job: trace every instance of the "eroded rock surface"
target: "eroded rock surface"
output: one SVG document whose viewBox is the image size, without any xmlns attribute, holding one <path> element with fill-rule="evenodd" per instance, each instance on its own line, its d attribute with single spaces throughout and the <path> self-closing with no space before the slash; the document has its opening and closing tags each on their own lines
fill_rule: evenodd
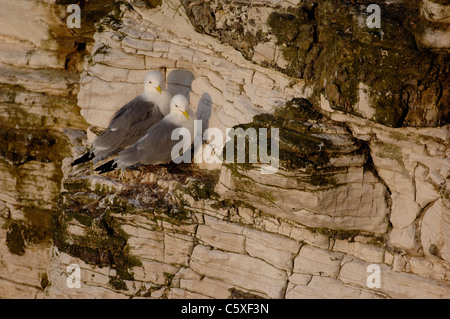
<svg viewBox="0 0 450 319">
<path fill-rule="evenodd" d="M 86 40 L 88 53 L 79 78 L 39 67 L 33 72 L 28 71 L 45 60 L 24 61 L 19 71 L 11 61 L 1 65 L 5 114 L 27 127 L 34 118 L 29 111 L 10 113 L 21 103 L 41 94 L 34 104 L 41 109 L 56 102 L 62 109 L 48 107 L 51 116 L 37 118 L 55 129 L 62 138 L 51 144 L 63 153 L 37 152 L 35 146 L 50 139 L 44 134 L 23 138 L 12 137 L 11 148 L 5 148 L 2 175 L 8 183 L 0 203 L 4 228 L 3 263 L 8 265 L 0 276 L 20 296 L 89 298 L 450 298 L 449 215 L 448 178 L 450 171 L 448 109 L 448 4 L 437 1 L 365 1 L 354 4 L 349 1 L 192 1 L 133 1 L 115 4 L 96 26 L 91 44 Z M 173 171 L 161 166 L 140 168 L 98 176 L 90 163 L 71 168 L 70 162 L 87 150 L 92 139 L 105 127 L 114 111 L 142 91 L 142 77 L 150 68 L 163 71 L 169 92 L 189 94 L 191 104 L 205 127 L 217 127 L 224 133 L 228 127 L 280 128 L 280 166 L 276 174 L 261 175 L 260 164 L 183 164 Z M 40 200 L 38 207 L 51 211 L 45 248 L 35 247 L 22 226 L 40 214 L 30 209 L 25 217 L 12 217 L 18 204 L 29 207 L 28 202 L 17 203 L 17 187 Z M 369 29 L 366 24 L 368 3 L 378 3 L 382 11 L 382 29 Z M 81 288 L 69 290 L 67 283 L 69 264 L 78 264 L 81 270 Z M 374 263 L 381 267 L 381 288 L 367 287 L 368 267 Z M 40 258 L 36 265 L 27 260 L 34 272 L 24 275 L 24 257 L 33 252 Z M 33 170 L 54 180 L 37 193 L 34 184 L 48 183 L 31 177 Z M 20 163 L 24 170 L 20 182 L 9 165 Z M 205 144 L 216 145 L 213 136 L 206 136 Z M 5 124 L 5 135 L 15 132 Z M 55 69 L 68 65 L 55 63 Z M 5 288 L 0 295 L 9 295 Z"/>
<path fill-rule="evenodd" d="M 50 263 L 53 232 L 52 216 L 59 211 L 56 204 L 60 192 L 62 175 L 61 161 L 72 153 L 63 133 L 64 129 L 81 129 L 86 127 L 86 122 L 80 115 L 76 97 L 79 90 L 79 74 L 83 67 L 83 57 L 93 45 L 94 17 L 104 16 L 101 11 L 105 1 L 83 6 L 85 14 L 82 19 L 84 27 L 83 32 L 74 31 L 70 32 L 66 25 L 66 6 L 57 1 L 34 1 L 23 0 L 13 2 L 1 0 L 0 25 L 0 209 L 0 297 L 42 298 L 45 287 L 49 284 L 46 271 Z"/>
</svg>

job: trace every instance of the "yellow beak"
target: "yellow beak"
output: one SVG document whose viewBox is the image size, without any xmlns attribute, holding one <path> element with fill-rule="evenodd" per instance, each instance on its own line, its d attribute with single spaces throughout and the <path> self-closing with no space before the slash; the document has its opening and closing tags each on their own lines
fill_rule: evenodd
<svg viewBox="0 0 450 319">
<path fill-rule="evenodd" d="M 183 111 L 185 112 L 182 112 L 186 117 L 189 121 L 189 117 L 187 111 Z"/>
<path fill-rule="evenodd" d="M 159 86 L 157 86 L 156 89 L 161 95 L 162 92 L 161 87 Z"/>
</svg>

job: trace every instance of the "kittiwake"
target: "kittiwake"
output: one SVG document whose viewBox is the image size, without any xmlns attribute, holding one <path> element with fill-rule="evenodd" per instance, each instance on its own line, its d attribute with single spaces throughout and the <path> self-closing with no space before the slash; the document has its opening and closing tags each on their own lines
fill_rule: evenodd
<svg viewBox="0 0 450 319">
<path fill-rule="evenodd" d="M 175 129 L 186 128 L 190 134 L 190 141 L 183 138 L 183 144 L 186 150 L 191 145 L 194 139 L 194 122 L 197 116 L 189 106 L 189 102 L 185 96 L 178 94 L 173 97 L 170 103 L 170 113 L 159 122 L 153 126 L 134 144 L 121 151 L 116 158 L 94 169 L 101 174 L 117 169 L 126 168 L 137 164 L 150 165 L 164 164 L 169 163 L 172 159 L 172 150 L 175 145 L 181 141 L 171 139 L 172 133 Z"/>
<path fill-rule="evenodd" d="M 140 95 L 119 109 L 114 115 L 108 126 L 93 142 L 93 147 L 81 157 L 72 162 L 72 166 L 92 160 L 96 162 L 116 153 L 133 144 L 150 128 L 161 120 L 170 112 L 170 106 L 171 95 L 168 91 L 160 89 L 163 81 L 160 71 L 150 71 L 144 78 L 144 93 Z"/>
</svg>

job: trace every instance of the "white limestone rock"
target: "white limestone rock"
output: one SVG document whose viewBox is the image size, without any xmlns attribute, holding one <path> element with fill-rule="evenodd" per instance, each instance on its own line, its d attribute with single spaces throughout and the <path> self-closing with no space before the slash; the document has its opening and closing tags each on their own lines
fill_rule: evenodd
<svg viewBox="0 0 450 319">
<path fill-rule="evenodd" d="M 180 288 L 185 289 L 189 291 L 207 296 L 212 298 L 225 299 L 230 296 L 230 291 L 231 285 L 224 282 L 206 277 L 201 278 L 203 279 L 180 279 Z"/>
<path fill-rule="evenodd" d="M 413 250 L 417 245 L 415 240 L 415 236 L 416 228 L 414 224 L 410 224 L 409 226 L 402 228 L 400 228 L 394 227 L 391 231 L 389 235 L 389 241 L 392 245 L 403 248 L 409 250 Z"/>
<path fill-rule="evenodd" d="M 215 227 L 213 228 L 209 226 L 203 225 L 199 225 L 196 235 L 204 244 L 213 246 L 215 248 L 238 253 L 242 253 L 245 251 L 244 247 L 245 237 L 236 233 L 230 233 L 221 231 Z"/>
<path fill-rule="evenodd" d="M 352 255 L 356 257 L 365 261 L 376 263 L 380 263 L 385 261 L 385 250 L 381 247 L 374 245 L 365 243 L 361 243 L 356 241 L 350 242 L 347 240 L 342 240 L 336 239 L 333 247 L 333 251 L 341 252 Z"/>
<path fill-rule="evenodd" d="M 94 54 L 92 58 L 94 63 L 100 63 L 105 64 L 109 66 L 117 68 L 136 69 L 146 69 L 145 61 L 143 56 L 128 54 L 118 50 L 104 49 L 104 52 L 100 53 Z"/>
<path fill-rule="evenodd" d="M 381 288 L 372 288 L 376 292 L 381 291 L 389 296 L 393 298 L 450 298 L 450 284 L 402 272 L 394 272 L 387 266 L 383 264 L 379 264 L 380 268 L 380 272 Z M 356 285 L 360 287 L 366 287 L 367 277 L 374 273 L 367 270 L 370 264 L 357 259 L 347 258 L 343 258 L 339 279 L 345 284 Z"/>
<path fill-rule="evenodd" d="M 191 258 L 190 267 L 197 272 L 206 276 L 219 279 L 236 287 L 240 287 L 246 290 L 258 292 L 270 298 L 282 298 L 284 288 L 287 278 L 286 273 L 259 259 L 244 255 L 233 253 L 222 252 L 217 250 L 212 250 L 207 247 L 200 245 L 194 247 Z"/>
<path fill-rule="evenodd" d="M 385 199 L 386 195 L 386 190 L 382 184 L 373 180 L 373 175 L 367 171 L 362 178 L 367 183 L 350 183 L 346 186 L 314 190 L 305 190 L 304 186 L 285 188 L 287 183 L 292 183 L 292 178 L 285 179 L 281 173 L 271 175 L 262 175 L 256 170 L 238 170 L 243 177 L 234 179 L 229 168 L 222 167 L 221 175 L 215 191 L 223 196 L 233 198 L 237 196 L 250 203 L 257 208 L 276 216 L 289 219 L 310 227 L 320 227 L 335 228 L 337 222 L 340 229 L 360 229 L 376 233 L 383 233 L 387 227 L 385 219 L 388 209 Z M 242 190 L 243 185 L 251 185 L 252 192 L 235 192 L 238 188 Z M 277 192 L 277 197 L 269 200 L 258 194 L 269 194 Z M 248 184 L 243 184 L 242 180 L 248 181 Z"/>
<path fill-rule="evenodd" d="M 315 275 L 336 278 L 339 272 L 340 268 L 340 264 L 344 254 L 332 252 L 324 250 L 306 245 L 301 248 L 300 252 L 294 261 L 294 267 L 293 269 L 294 273 L 310 274 Z"/>
<path fill-rule="evenodd" d="M 313 276 L 307 286 L 297 285 L 287 290 L 286 297 L 288 299 L 337 299 L 335 298 L 344 299 L 355 299 L 362 298 L 367 299 L 376 297 L 376 295 L 368 293 L 363 294 L 361 288 L 355 288 L 344 284 L 338 280 L 319 276 Z"/>
<path fill-rule="evenodd" d="M 42 296 L 43 292 L 37 292 L 43 273 L 47 272 L 51 284 L 45 292 L 47 298 L 128 298 L 141 291 L 151 291 L 150 298 L 228 298 L 232 288 L 270 298 L 449 298 L 448 276 L 449 248 L 448 205 L 439 190 L 445 191 L 448 168 L 448 128 L 390 128 L 334 111 L 323 95 L 320 107 L 335 120 L 347 123 L 351 134 L 326 126 L 320 136 L 350 153 L 330 160 L 337 186 L 320 188 L 304 182 L 305 172 L 280 172 L 271 176 L 261 176 L 258 171 L 240 171 L 253 181 L 249 188 L 253 194 L 241 199 L 236 195 L 243 187 L 226 168 L 222 170 L 217 190 L 233 199 L 240 199 L 257 208 L 212 208 L 213 201 L 195 201 L 192 197 L 188 200 L 197 222 L 177 225 L 166 219 L 155 221 L 141 214 L 120 214 L 122 230 L 128 235 L 127 246 L 131 255 L 138 257 L 143 266 L 133 267 L 134 281 L 123 281 L 129 291 L 116 291 L 107 282 L 118 273 L 108 267 L 96 267 L 54 249 L 50 267 L 47 247 L 28 246 L 24 256 L 31 261 L 32 271 L 25 267 L 22 259 L 0 245 L 1 262 L 13 260 L 0 270 L 0 296 L 17 295 L 33 298 Z M 87 61 L 79 83 L 78 105 L 85 120 L 91 125 L 105 127 L 113 113 L 124 104 L 142 92 L 142 77 L 151 69 L 163 70 L 169 91 L 189 95 L 192 107 L 201 114 L 204 126 L 224 128 L 251 121 L 254 115 L 270 111 L 295 97 L 309 97 L 313 90 L 300 80 L 296 81 L 273 69 L 264 68 L 244 59 L 243 55 L 209 36 L 195 32 L 179 2 L 164 2 L 156 11 L 140 7 L 124 11 L 123 28 L 96 33 L 92 59 Z M 56 42 L 49 38 L 48 23 L 62 23 L 46 7 L 50 1 L 44 3 L 21 0 L 14 4 L 20 8 L 32 8 L 22 17 L 12 17 L 9 24 L 3 22 L 12 5 L 4 1 L 0 18 L 0 82 L 47 94 L 61 95 L 78 90 L 78 78 L 46 68 L 62 68 L 64 60 L 55 55 Z M 333 238 L 316 228 L 362 231 L 368 239 L 375 235 L 386 235 L 389 216 L 394 227 L 389 235 L 390 245 L 419 253 L 421 244 L 425 256 L 412 257 L 406 252 L 404 256 L 386 251 L 384 246 L 359 238 L 352 242 Z M 36 184 L 44 184 L 57 168 L 28 161 L 22 166 L 40 174 L 24 178 L 30 201 L 41 198 L 44 207 L 51 208 L 53 199 L 49 190 L 36 188 Z M 6 166 L 0 163 L 5 192 L 0 192 L 1 222 L 10 217 L 17 220 L 25 218 L 16 197 L 17 177 L 4 172 Z M 129 172 L 120 176 L 121 182 L 113 182 L 108 178 L 91 176 L 78 178 L 90 188 L 116 194 L 125 189 L 126 180 L 138 177 L 139 172 Z M 282 53 L 273 47 L 273 39 L 255 46 L 254 62 L 271 61 L 283 68 L 288 65 Z M 18 91 L 13 101 L 33 108 L 34 114 L 44 114 L 47 110 L 35 108 L 45 102 L 39 95 Z M 446 6 L 437 11 L 435 2 L 423 0 L 422 14 L 433 23 L 447 21 Z M 66 288 L 67 266 L 70 262 L 80 264 L 83 274 L 80 290 Z M 365 168 L 366 157 L 354 153 L 353 138 L 367 141 L 378 176 Z M 446 33 L 437 29 L 423 33 L 423 42 L 433 49 L 446 48 Z M 366 285 L 367 267 L 372 262 L 381 266 L 382 288 L 371 290 Z M 359 84 L 359 112 L 367 117 L 373 117 L 369 87 Z M 254 5 L 248 13 L 264 31 L 268 28 L 264 23 L 270 11 Z M 67 231 L 74 236 L 82 236 L 86 229 L 73 221 Z M 264 1 L 284 8 L 300 4 L 298 0 Z M 156 185 L 166 188 L 169 197 L 176 182 L 163 180 Z M 159 176 L 148 172 L 142 182 L 155 184 Z M 226 14 L 216 16 L 218 25 L 230 23 Z M 11 274 L 20 275 L 21 281 L 11 282 Z M 172 286 L 166 288 L 168 277 L 173 275 Z M 277 194 L 275 202 L 266 199 L 272 194 Z M 5 241 L 6 231 L 4 227 L 0 237 Z M 67 159 L 63 166 L 66 170 L 71 162 Z M 34 50 L 27 56 L 28 46 Z M 65 170 L 65 180 L 70 172 Z"/>
<path fill-rule="evenodd" d="M 439 256 L 448 262 L 450 262 L 450 211 L 443 203 L 441 199 L 436 201 L 426 210 L 421 223 L 421 241 L 424 252 L 427 256 L 435 255 Z"/>
<path fill-rule="evenodd" d="M 280 269 L 288 271 L 292 268 L 292 261 L 294 257 L 298 252 L 300 247 L 300 243 L 285 237 L 255 230 L 249 228 L 245 228 L 243 233 L 246 238 L 245 243 L 245 250 L 250 256 L 259 258 Z"/>
<path fill-rule="evenodd" d="M 431 202 L 439 198 L 439 194 L 436 190 L 437 187 L 434 185 L 441 185 L 444 181 L 441 176 L 441 175 L 435 172 L 430 173 L 429 169 L 428 169 L 421 165 L 419 165 L 415 171 L 415 181 L 416 195 L 415 200 L 421 207 L 425 207 L 427 205 Z"/>
<path fill-rule="evenodd" d="M 420 212 L 420 207 L 415 201 L 411 199 L 407 196 L 395 192 L 391 194 L 392 205 L 391 210 L 390 220 L 393 226 L 397 228 L 404 228 L 408 226 L 413 223 L 417 216 Z"/>
</svg>

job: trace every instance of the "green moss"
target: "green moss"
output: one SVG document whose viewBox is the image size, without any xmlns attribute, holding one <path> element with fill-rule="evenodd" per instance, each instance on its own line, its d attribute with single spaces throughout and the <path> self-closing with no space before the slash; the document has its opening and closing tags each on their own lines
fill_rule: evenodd
<svg viewBox="0 0 450 319">
<path fill-rule="evenodd" d="M 389 131 L 388 134 L 389 137 L 397 141 L 404 141 L 408 140 L 408 136 L 402 133 L 393 131 Z"/>
<path fill-rule="evenodd" d="M 161 286 L 152 286 L 148 288 L 146 288 L 143 284 L 136 292 L 134 295 L 134 297 L 151 297 L 151 293 L 156 290 L 161 289 Z"/>
<path fill-rule="evenodd" d="M 303 98 L 294 98 L 286 103 L 284 107 L 280 107 L 275 110 L 274 115 L 283 118 L 287 120 L 294 120 L 304 122 L 313 120 L 317 121 L 323 118 L 323 115 L 315 109 L 313 105 L 307 100 Z"/>
<path fill-rule="evenodd" d="M 110 277 L 108 284 L 116 290 L 128 290 L 128 289 L 125 282 L 121 279 L 116 277 Z"/>
<path fill-rule="evenodd" d="M 20 225 L 13 223 L 12 223 L 8 229 L 8 231 L 6 235 L 6 244 L 8 248 L 9 251 L 13 254 L 19 255 L 23 255 L 25 252 L 25 243 L 23 235 L 23 229 Z"/>
<path fill-rule="evenodd" d="M 95 23 L 96 32 L 101 33 L 105 31 L 105 28 L 102 24 L 98 23 L 96 25 Z"/>
<path fill-rule="evenodd" d="M 169 208 L 169 209 L 165 211 L 165 216 L 166 215 L 170 218 L 169 222 L 176 224 L 189 220 L 192 213 L 189 209 L 185 208 L 183 204 L 178 208 Z"/>
<path fill-rule="evenodd" d="M 354 0 L 316 1 L 305 0 L 294 6 L 287 7 L 275 6 L 265 22 L 269 30 L 258 28 L 253 19 L 244 20 L 247 15 L 241 14 L 252 6 L 241 2 L 222 2 L 182 1 L 187 14 L 197 31 L 210 35 L 240 51 L 246 59 L 253 61 L 255 46 L 276 39 L 277 50 L 282 52 L 285 61 L 266 60 L 258 63 L 264 67 L 271 67 L 280 71 L 311 86 L 314 91 L 311 101 L 318 102 L 323 94 L 330 103 L 332 108 L 360 117 L 367 116 L 359 108 L 359 84 L 363 83 L 370 88 L 370 106 L 374 111 L 373 120 L 381 124 L 394 127 L 407 126 L 430 126 L 443 125 L 448 122 L 449 111 L 449 96 L 444 88 L 448 86 L 448 55 L 444 52 L 433 52 L 430 48 L 422 47 L 421 41 L 416 41 L 414 34 L 427 29 L 436 29 L 436 25 L 419 17 L 420 3 L 375 1 L 380 6 L 383 13 L 381 29 L 367 27 L 362 21 L 368 16 L 365 10 L 369 2 L 364 0 L 358 4 Z M 216 15 L 227 17 L 228 21 L 218 29 L 215 19 Z M 426 105 L 436 108 L 436 114 L 429 115 Z"/>
<path fill-rule="evenodd" d="M 264 298 L 255 294 L 249 292 L 245 292 L 237 289 L 235 288 L 231 288 L 227 290 L 230 292 L 230 297 L 229 295 L 228 299 L 264 299 Z"/>
<path fill-rule="evenodd" d="M 110 193 L 110 189 L 107 186 L 99 184 L 96 184 L 94 187 L 93 191 L 94 193 L 99 195 L 104 196 Z"/>
<path fill-rule="evenodd" d="M 279 128 L 279 163 L 282 168 L 289 170 L 293 170 L 310 167 L 325 167 L 329 162 L 329 156 L 326 150 L 332 150 L 333 146 L 328 140 L 320 137 L 321 130 L 312 128 L 312 122 L 316 122 L 321 120 L 323 116 L 312 106 L 310 102 L 304 99 L 293 99 L 284 106 L 275 110 L 274 114 L 260 114 L 255 116 L 252 123 L 237 125 L 234 129 L 240 128 L 244 130 L 251 128 L 259 129 L 266 128 L 268 133 L 267 138 L 268 152 L 271 148 L 271 128 Z M 246 135 L 245 150 L 245 163 L 237 163 L 237 149 L 239 146 L 237 142 L 237 137 L 234 137 L 234 161 L 239 169 L 247 170 L 255 168 L 253 164 L 249 162 L 249 143 L 248 138 Z M 223 151 L 224 158 L 226 158 L 227 145 Z M 233 172 L 238 171 L 233 168 Z"/>
<path fill-rule="evenodd" d="M 342 240 L 348 240 L 349 242 L 353 242 L 355 237 L 359 234 L 360 234 L 360 230 L 351 230 L 333 229 L 322 227 L 317 228 L 309 227 L 305 227 L 312 232 L 322 234 L 331 238 Z"/>
<path fill-rule="evenodd" d="M 117 271 L 117 277 L 124 280 L 133 280 L 132 268 L 142 266 L 142 264 L 138 258 L 130 254 L 127 244 L 128 236 L 121 227 L 121 223 L 107 211 L 97 218 L 91 218 L 83 213 L 68 210 L 64 210 L 60 215 L 54 214 L 54 244 L 58 249 L 67 253 L 70 255 L 81 259 L 87 263 L 97 265 L 102 267 L 109 266 Z M 84 236 L 68 236 L 66 230 L 68 223 L 73 217 L 86 227 Z M 120 284 L 115 278 L 112 283 L 116 285 Z"/>
<path fill-rule="evenodd" d="M 324 93 L 333 108 L 358 116 L 363 116 L 359 110 L 359 84 L 363 83 L 370 87 L 370 105 L 375 113 L 373 119 L 378 123 L 394 127 L 402 126 L 408 111 L 408 100 L 414 100 L 418 93 L 418 85 L 410 83 L 428 83 L 427 75 L 432 71 L 433 62 L 433 54 L 418 51 L 410 34 L 402 25 L 399 19 L 390 19 L 388 14 L 383 20 L 383 32 L 381 36 L 378 31 L 361 28 L 351 29 L 354 17 L 350 11 L 343 9 L 336 24 L 326 25 L 323 29 L 321 41 L 324 45 L 323 51 L 315 64 L 318 79 L 316 95 Z M 323 17 L 323 22 L 338 15 L 334 14 Z M 388 13 L 393 10 L 384 10 Z"/>
<path fill-rule="evenodd" d="M 165 279 L 165 286 L 169 287 L 171 286 L 175 275 L 171 273 L 165 272 L 164 271 L 163 275 Z"/>
<path fill-rule="evenodd" d="M 162 0 L 145 0 L 145 2 L 147 6 L 147 7 L 152 8 L 152 9 L 162 5 Z"/>
<path fill-rule="evenodd" d="M 133 195 L 128 195 L 125 193 L 121 193 L 118 195 L 113 197 L 112 201 L 110 202 L 111 201 L 105 199 L 107 206 L 106 211 L 109 213 L 132 214 L 134 213 L 138 210 L 137 209 L 131 202 L 130 204 L 129 198 Z M 110 193 L 110 191 L 106 192 L 106 188 L 102 188 L 102 194 L 105 190 L 104 194 L 106 195 Z"/>
<path fill-rule="evenodd" d="M 179 189 L 183 192 L 193 197 L 197 201 L 203 199 L 210 199 L 217 198 L 218 194 L 214 192 L 215 185 L 216 185 L 220 174 L 220 170 L 215 170 L 209 171 L 202 172 L 201 176 L 199 179 L 191 181 L 188 186 L 189 187 Z"/>
<path fill-rule="evenodd" d="M 246 202 L 238 199 L 221 199 L 219 202 L 219 200 L 212 204 L 211 205 L 212 208 L 217 209 L 227 209 L 232 210 L 230 209 L 235 209 L 239 210 L 239 208 L 247 208 L 256 213 L 257 209 Z"/>
<path fill-rule="evenodd" d="M 43 289 L 44 289 L 48 286 L 50 282 L 49 282 L 47 273 L 45 271 L 42 275 L 41 273 L 40 280 L 40 284 Z"/>
<path fill-rule="evenodd" d="M 117 1 L 112 1 L 104 7 L 110 10 L 108 14 L 102 18 L 99 24 L 106 26 L 110 28 L 115 31 L 119 31 L 119 30 L 122 25 L 122 19 L 124 11 L 132 8 L 130 4 L 127 2 L 123 1 L 119 1 L 115 0 Z M 98 25 L 97 28 L 99 27 Z"/>
<path fill-rule="evenodd" d="M 404 165 L 402 155 L 402 149 L 398 146 L 394 144 L 379 142 L 378 142 L 374 144 L 376 145 L 377 149 L 376 155 L 383 158 L 388 158 L 394 160 L 398 162 L 400 166 L 404 168 Z"/>
<path fill-rule="evenodd" d="M 83 213 L 71 211 L 66 211 L 67 216 L 71 216 L 75 219 L 81 224 L 87 227 L 91 227 L 93 222 L 93 219 L 89 216 Z"/>
<path fill-rule="evenodd" d="M 335 180 L 333 176 L 326 173 L 318 172 L 316 172 L 307 177 L 307 182 L 315 186 L 329 186 L 333 187 L 337 185 Z"/>
<path fill-rule="evenodd" d="M 21 164 L 33 160 L 45 163 L 52 162 L 60 162 L 66 155 L 70 153 L 67 144 L 62 136 L 58 133 L 54 132 L 30 129 L 14 129 L 6 127 L 0 127 L 0 140 L 3 140 L 0 144 L 0 156 L 15 164 Z"/>
<path fill-rule="evenodd" d="M 313 10 L 302 4 L 302 7 L 295 10 L 290 10 L 290 12 L 279 12 L 275 11 L 270 14 L 266 22 L 270 29 L 270 33 L 277 39 L 277 44 L 281 50 L 284 58 L 287 62 L 287 66 L 282 70 L 290 76 L 300 78 L 307 76 L 309 77 L 311 72 L 307 71 L 308 63 L 312 61 L 311 52 L 316 55 L 312 49 L 314 46 L 316 28 L 314 20 L 309 17 L 313 15 Z M 272 65 L 276 68 L 279 69 L 277 65 Z"/>
<path fill-rule="evenodd" d="M 112 254 L 113 263 L 113 267 L 111 267 L 117 271 L 117 276 L 122 279 L 127 280 L 134 280 L 134 273 L 132 272 L 132 268 L 137 267 L 142 267 L 142 263 L 138 257 L 130 255 L 128 252 L 124 251 L 125 252 L 116 252 Z"/>
<path fill-rule="evenodd" d="M 354 242 L 354 238 L 359 235 L 361 235 L 361 230 L 354 230 L 332 229 L 323 227 L 321 228 L 305 227 L 310 231 L 315 233 L 319 233 L 336 240 L 346 240 L 349 242 Z M 385 240 L 383 236 L 378 236 L 371 234 L 366 234 L 368 239 L 366 243 L 378 246 L 384 247 L 385 243 Z"/>
<path fill-rule="evenodd" d="M 30 207 L 24 207 L 23 209 L 27 222 L 7 221 L 6 225 L 7 229 L 6 240 L 6 244 L 10 252 L 19 255 L 24 255 L 27 243 L 41 243 L 47 241 L 49 244 L 52 236 L 52 229 L 51 218 L 53 211 L 49 210 L 41 209 Z"/>
<path fill-rule="evenodd" d="M 85 180 L 77 179 L 79 180 L 70 179 L 66 179 L 63 184 L 64 188 L 70 191 L 82 191 L 89 190 L 89 183 Z"/>
<path fill-rule="evenodd" d="M 269 16 L 267 20 L 267 24 L 271 29 L 273 33 L 279 41 L 286 42 L 292 42 L 297 36 L 299 32 L 300 21 L 297 17 L 292 14 L 276 12 L 272 12 Z"/>
<path fill-rule="evenodd" d="M 257 196 L 273 204 L 275 204 L 276 200 L 276 197 L 274 195 L 271 191 L 258 191 L 254 193 Z"/>
<path fill-rule="evenodd" d="M 337 230 L 335 235 L 334 237 L 335 239 L 344 240 L 348 240 L 349 242 L 353 242 L 355 237 L 361 232 L 357 230 Z"/>
<path fill-rule="evenodd" d="M 106 185 L 98 184 L 91 184 L 88 179 L 66 179 L 63 185 L 65 189 L 74 193 L 70 197 L 70 199 L 73 199 L 80 203 L 87 203 L 97 200 L 98 196 L 102 197 L 107 195 L 111 193 L 112 189 Z M 75 193 L 79 193 L 83 193 L 79 195 L 75 195 Z"/>
<path fill-rule="evenodd" d="M 34 243 L 40 243 L 44 241 L 50 241 L 52 234 L 52 215 L 56 212 L 53 210 L 43 209 L 31 206 L 22 208 L 27 221 L 23 234 L 27 242 Z"/>
<path fill-rule="evenodd" d="M 0 130 L 0 157 L 5 160 L 10 174 L 14 176 L 15 184 L 16 199 L 24 216 L 24 222 L 8 221 L 5 226 L 7 229 L 6 244 L 10 252 L 22 256 L 28 243 L 43 243 L 50 244 L 52 236 L 52 219 L 53 209 L 41 209 L 45 205 L 56 203 L 62 172 L 57 168 L 47 178 L 46 190 L 54 193 L 54 198 L 42 198 L 30 199 L 27 193 L 31 183 L 39 182 L 30 172 L 30 166 L 20 165 L 32 161 L 43 163 L 58 163 L 69 153 L 67 144 L 60 133 L 41 129 L 20 128 L 20 129 L 7 127 L 12 122 L 9 120 Z M 16 121 L 15 126 L 20 126 Z"/>
<path fill-rule="evenodd" d="M 121 225 L 116 218 L 112 217 L 107 211 L 101 220 L 101 221 L 103 228 L 106 229 L 109 236 L 116 237 L 120 238 L 120 242 L 127 241 L 129 237 L 127 233 L 125 233 L 121 227 Z"/>
<path fill-rule="evenodd" d="M 104 45 L 100 47 L 91 55 L 94 56 L 99 54 L 104 55 L 105 55 L 109 53 L 109 48 L 105 45 Z"/>
<path fill-rule="evenodd" d="M 370 238 L 367 243 L 370 244 L 378 246 L 380 246 L 384 247 L 384 246 L 386 242 L 385 238 L 382 236 L 374 236 Z"/>
</svg>

